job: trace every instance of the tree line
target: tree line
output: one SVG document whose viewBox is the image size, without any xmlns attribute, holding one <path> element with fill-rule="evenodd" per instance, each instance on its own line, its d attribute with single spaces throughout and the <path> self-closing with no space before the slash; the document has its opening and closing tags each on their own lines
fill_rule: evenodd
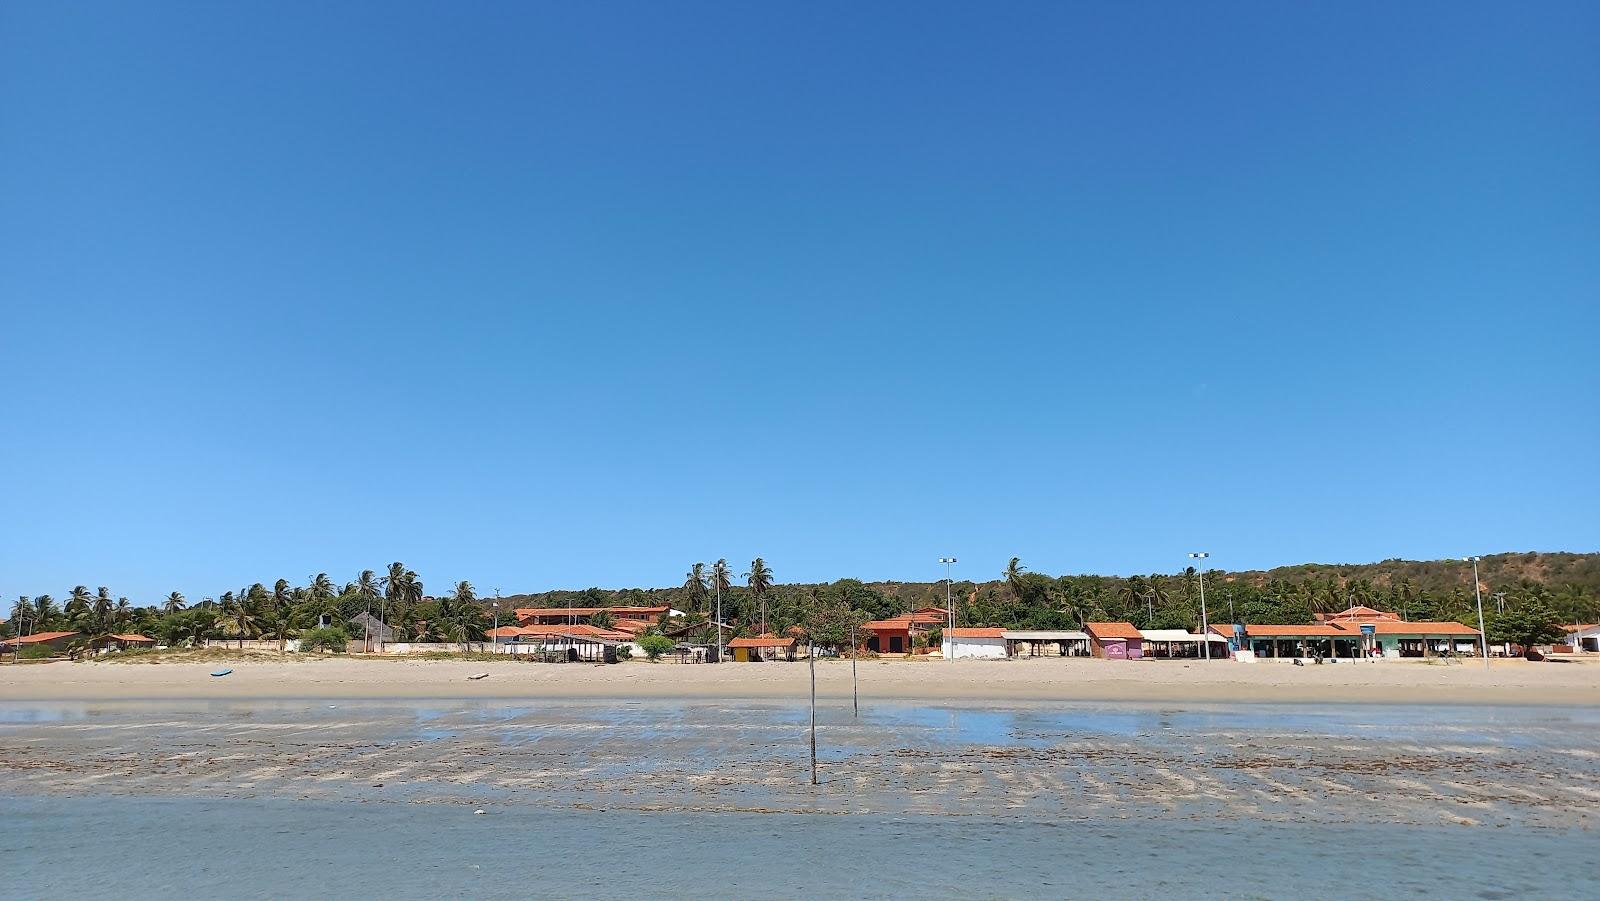
<svg viewBox="0 0 1600 901">
<path fill-rule="evenodd" d="M 277 641 L 282 648 L 289 639 L 305 637 L 327 619 L 335 625 L 319 638 L 331 645 L 341 637 L 362 638 L 362 634 L 349 634 L 349 621 L 368 612 L 390 631 L 394 640 L 464 642 L 482 640 L 490 616 L 470 581 L 460 581 L 442 596 L 429 596 L 416 572 L 395 561 L 382 576 L 372 570 L 364 570 L 340 588 L 325 572 L 312 575 L 300 587 L 280 578 L 270 587 L 260 582 L 192 604 L 176 590 L 156 604 L 138 606 L 122 596 L 113 601 L 108 587 L 101 587 L 92 595 L 86 586 L 74 586 L 60 603 L 49 594 L 16 599 L 6 625 L 6 635 L 75 630 L 91 638 L 133 633 L 147 635 L 172 645 L 201 643 L 209 639 Z"/>
<path fill-rule="evenodd" d="M 1027 629 L 1077 629 L 1092 621 L 1129 621 L 1142 628 L 1197 630 L 1201 621 L 1200 584 L 1204 581 L 1207 612 L 1212 623 L 1305 624 L 1318 615 L 1360 604 L 1394 612 L 1412 621 L 1452 620 L 1477 625 L 1470 570 L 1455 562 L 1375 564 L 1358 567 L 1287 567 L 1267 572 L 1185 571 L 1123 577 L 1042 574 L 1013 557 L 992 580 L 908 583 L 842 579 L 829 583 L 779 583 L 766 559 L 757 556 L 741 574 L 725 559 L 691 565 L 679 586 L 651 589 L 590 589 L 514 595 L 502 599 L 502 612 L 518 606 L 578 607 L 665 606 L 684 611 L 685 619 L 659 622 L 656 629 L 696 639 L 714 636 L 719 596 L 724 637 L 800 631 L 824 643 L 843 644 L 854 626 L 952 600 L 958 624 Z M 397 640 L 457 642 L 481 641 L 490 622 L 489 602 L 464 580 L 440 596 L 430 596 L 416 573 L 396 561 L 382 575 L 366 569 L 341 587 L 320 572 L 298 587 L 281 578 L 270 587 L 260 582 L 191 605 L 176 591 L 155 605 L 136 606 L 102 588 L 73 587 L 62 603 L 47 595 L 18 598 L 6 627 L 7 633 L 71 630 L 94 636 L 138 631 L 172 644 L 218 639 L 268 639 L 283 643 L 316 628 L 325 615 L 341 625 L 365 611 L 382 621 Z M 1519 641 L 1508 633 L 1529 634 L 1529 623 L 1544 624 L 1544 635 L 1563 625 L 1600 619 L 1600 594 L 1589 584 L 1552 585 L 1529 574 L 1555 568 L 1526 554 L 1484 557 L 1482 590 L 1491 640 Z M 1563 558 L 1566 574 L 1600 572 L 1589 560 L 1600 555 L 1550 555 Z"/>
</svg>

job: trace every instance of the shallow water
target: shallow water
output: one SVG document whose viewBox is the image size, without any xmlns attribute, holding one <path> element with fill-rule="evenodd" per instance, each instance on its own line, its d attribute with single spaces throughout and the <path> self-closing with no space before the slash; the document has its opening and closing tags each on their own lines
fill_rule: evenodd
<svg viewBox="0 0 1600 901">
<path fill-rule="evenodd" d="M 32 703 L 0 704 L 0 801 L 13 811 L 0 840 L 0 897 L 58 897 L 105 889 L 110 872 L 118 893 L 142 898 L 181 892 L 208 897 L 321 897 L 340 892 L 416 897 L 813 894 L 828 897 L 1224 897 L 1381 897 L 1424 892 L 1451 897 L 1580 897 L 1571 878 L 1600 856 L 1600 710 L 1367 705 L 869 704 L 856 719 L 846 702 L 818 709 L 821 785 L 809 785 L 805 707 L 736 701 L 548 702 L 509 700 Z"/>
<path fill-rule="evenodd" d="M 1595 837 L 1579 830 L 1288 826 L 1241 821 L 1213 824 L 1116 821 L 1056 824 L 977 819 L 578 811 L 493 806 L 481 817 L 468 805 L 166 799 L 0 798 L 12 814 L 0 860 L 0 897 L 97 897 L 113 885 L 118 897 L 297 898 L 382 895 L 394 899 L 454 897 L 749 897 L 757 895 L 882 898 L 1049 897 L 1391 897 L 1408 893 L 1490 899 L 1516 897 L 1583 897 L 1574 884 L 1560 881 L 1593 865 Z"/>
</svg>

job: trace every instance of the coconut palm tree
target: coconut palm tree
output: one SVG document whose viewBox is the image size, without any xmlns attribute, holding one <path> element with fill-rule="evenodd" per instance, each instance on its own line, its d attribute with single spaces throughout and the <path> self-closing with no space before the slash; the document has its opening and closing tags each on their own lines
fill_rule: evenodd
<svg viewBox="0 0 1600 901">
<path fill-rule="evenodd" d="M 21 594 L 11 610 L 9 621 L 13 635 L 20 636 L 26 625 L 36 619 L 34 606 L 30 598 Z"/>
<path fill-rule="evenodd" d="M 30 632 L 35 632 L 56 625 L 63 615 L 61 610 L 55 603 L 51 595 L 47 594 L 35 597 L 33 603 L 35 618 L 30 621 Z"/>
<path fill-rule="evenodd" d="M 115 607 L 111 614 L 114 627 L 119 630 L 126 630 L 131 626 L 134 614 L 132 605 L 127 597 L 119 597 Z"/>
<path fill-rule="evenodd" d="M 308 598 L 313 601 L 319 602 L 331 599 L 336 596 L 336 589 L 329 576 L 325 573 L 319 573 L 310 577 L 307 589 Z"/>
<path fill-rule="evenodd" d="M 84 627 L 91 611 L 91 594 L 86 586 L 79 585 L 72 588 L 64 610 L 66 616 L 77 627 Z"/>
<path fill-rule="evenodd" d="M 1022 578 L 1027 569 L 1020 561 L 1020 557 L 1012 557 L 1008 563 L 1003 573 L 1003 577 L 1015 600 L 1022 600 Z"/>
<path fill-rule="evenodd" d="M 366 619 L 364 619 L 364 652 L 371 652 L 370 641 L 371 636 L 370 623 L 371 608 L 374 601 L 379 598 L 379 581 L 374 572 L 369 569 L 361 571 L 353 585 L 356 594 L 365 599 L 366 611 Z"/>
<path fill-rule="evenodd" d="M 705 564 L 697 562 L 686 575 L 686 580 L 684 584 L 688 599 L 687 604 L 691 612 L 697 612 L 704 609 L 708 591 Z"/>
<path fill-rule="evenodd" d="M 183 595 L 176 591 L 172 591 L 162 605 L 165 614 L 172 615 L 185 609 L 186 605 L 186 601 Z"/>
<path fill-rule="evenodd" d="M 102 586 L 97 589 L 96 595 L 91 606 L 91 617 L 96 632 L 109 632 L 111 613 L 115 605 L 107 587 Z"/>
<path fill-rule="evenodd" d="M 259 632 L 259 626 L 256 616 L 249 606 L 233 599 L 231 592 L 224 596 L 225 599 L 216 622 L 216 627 L 225 634 L 237 638 L 241 649 L 243 640 L 255 637 Z"/>
<path fill-rule="evenodd" d="M 773 573 L 761 557 L 757 557 L 751 564 L 751 568 L 745 577 L 752 596 L 759 605 L 760 615 L 760 628 L 763 635 L 767 630 L 767 596 L 773 584 Z"/>
<path fill-rule="evenodd" d="M 275 609 L 288 608 L 292 603 L 290 583 L 285 579 L 280 579 L 275 582 L 272 592 L 272 604 Z"/>
</svg>

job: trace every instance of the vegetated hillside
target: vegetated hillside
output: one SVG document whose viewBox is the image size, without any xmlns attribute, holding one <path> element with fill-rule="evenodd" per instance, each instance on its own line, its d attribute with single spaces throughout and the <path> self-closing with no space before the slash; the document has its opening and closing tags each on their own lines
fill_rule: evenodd
<svg viewBox="0 0 1600 901">
<path fill-rule="evenodd" d="M 1235 619 L 1259 623 L 1298 623 L 1310 621 L 1314 614 L 1362 604 L 1393 610 L 1411 619 L 1464 619 L 1475 612 L 1470 563 L 1459 561 L 1388 561 L 1368 564 L 1306 564 L 1261 571 L 1206 571 L 1206 601 L 1213 620 Z M 960 622 L 1030 628 L 1074 628 L 1088 619 L 1128 620 L 1143 627 L 1194 628 L 1200 620 L 1199 583 L 1194 571 L 1126 577 L 1091 575 L 1050 576 L 1027 571 L 1019 560 L 1016 567 L 983 582 L 958 580 L 951 588 Z M 743 585 L 729 584 L 722 593 L 723 619 L 745 632 L 779 629 L 812 619 L 818 609 L 845 609 L 867 617 L 882 617 L 924 606 L 945 604 L 944 582 L 863 582 L 845 579 L 825 584 L 776 584 L 759 598 Z M 1478 565 L 1486 606 L 1544 604 L 1567 620 L 1600 618 L 1600 554 L 1527 552 L 1485 556 Z M 555 591 L 502 598 L 502 609 L 518 606 L 668 605 L 701 616 L 714 614 L 715 592 L 689 578 L 679 588 Z"/>
</svg>

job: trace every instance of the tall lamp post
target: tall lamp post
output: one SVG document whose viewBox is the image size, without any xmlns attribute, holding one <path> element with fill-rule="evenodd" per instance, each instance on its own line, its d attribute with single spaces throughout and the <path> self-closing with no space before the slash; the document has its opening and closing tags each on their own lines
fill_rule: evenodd
<svg viewBox="0 0 1600 901">
<path fill-rule="evenodd" d="M 1489 669 L 1489 654 L 1487 645 L 1480 585 L 1478 573 L 1478 563 L 1481 558 L 1480 556 L 1472 556 L 1462 559 L 1472 563 L 1474 588 L 1479 623 L 1480 645 L 1485 664 L 1485 669 Z"/>
<path fill-rule="evenodd" d="M 714 569 L 712 578 L 716 594 L 717 644 L 717 661 L 720 665 L 724 661 L 725 644 L 723 637 L 723 623 L 720 574 Z"/>
<path fill-rule="evenodd" d="M 1203 659 L 1209 660 L 1209 626 L 1208 615 L 1205 598 L 1203 568 L 1200 566 L 1196 566 L 1199 576 L 1200 598 L 1202 606 L 1202 647 Z M 1209 552 L 1196 552 L 1188 554 L 1191 559 L 1203 560 L 1209 557 Z"/>
<path fill-rule="evenodd" d="M 939 562 L 945 565 L 947 570 L 946 583 L 947 630 L 953 630 L 955 626 L 954 610 L 952 596 L 951 566 L 959 561 L 954 557 L 940 557 Z M 953 644 L 950 659 L 954 659 Z M 953 636 L 947 636 L 947 640 L 953 641 Z"/>
<path fill-rule="evenodd" d="M 500 606 L 500 591 L 497 587 L 495 590 L 495 599 L 492 605 L 494 612 L 494 625 L 491 633 L 492 639 L 492 652 L 498 653 L 498 617 Z"/>
</svg>

